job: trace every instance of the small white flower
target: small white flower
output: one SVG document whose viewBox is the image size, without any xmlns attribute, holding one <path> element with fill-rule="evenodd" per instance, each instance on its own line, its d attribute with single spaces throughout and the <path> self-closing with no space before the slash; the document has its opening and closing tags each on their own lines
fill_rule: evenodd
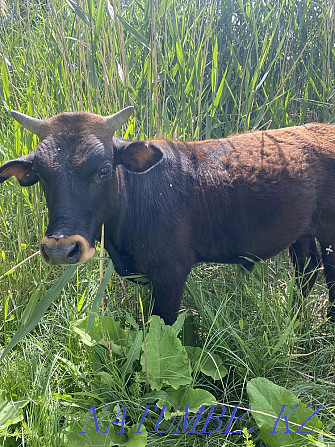
<svg viewBox="0 0 335 447">
<path fill-rule="evenodd" d="M 333 253 L 332 245 L 328 245 L 330 246 L 326 248 L 326 255 L 328 255 L 332 253 Z"/>
</svg>

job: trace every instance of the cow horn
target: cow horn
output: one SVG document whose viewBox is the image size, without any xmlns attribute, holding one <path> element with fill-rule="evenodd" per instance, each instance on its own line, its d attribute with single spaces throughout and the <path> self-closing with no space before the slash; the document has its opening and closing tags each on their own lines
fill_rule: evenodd
<svg viewBox="0 0 335 447">
<path fill-rule="evenodd" d="M 30 131 L 38 136 L 44 135 L 45 131 L 45 124 L 44 120 L 38 119 L 31 117 L 19 112 L 15 111 L 11 111 L 11 114 L 13 118 L 17 121 L 26 129 Z"/>
<path fill-rule="evenodd" d="M 109 130 L 114 133 L 114 131 L 120 128 L 126 122 L 133 112 L 134 110 L 134 106 L 130 106 L 112 115 L 105 117 L 105 119 L 106 125 Z"/>
</svg>

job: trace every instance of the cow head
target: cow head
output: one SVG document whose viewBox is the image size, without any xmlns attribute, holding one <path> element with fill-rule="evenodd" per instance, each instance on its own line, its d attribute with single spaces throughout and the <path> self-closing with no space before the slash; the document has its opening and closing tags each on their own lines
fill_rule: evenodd
<svg viewBox="0 0 335 447">
<path fill-rule="evenodd" d="M 24 127 L 38 136 L 41 141 L 35 152 L 7 162 L 0 167 L 0 184 L 14 175 L 22 186 L 30 186 L 39 181 L 46 197 L 49 215 L 49 224 L 45 236 L 42 240 L 40 249 L 43 259 L 50 264 L 72 264 L 84 262 L 94 255 L 95 238 L 99 237 L 101 226 L 110 213 L 110 209 L 113 205 L 113 197 L 118 193 L 120 186 L 116 178 L 116 165 L 121 164 L 129 171 L 141 173 L 149 169 L 163 157 L 159 148 L 140 142 L 127 142 L 122 140 L 122 144 L 115 145 L 113 137 L 114 132 L 124 124 L 133 111 L 133 107 L 129 107 L 107 117 L 84 112 L 62 113 L 51 118 L 40 120 L 12 111 L 12 116 Z"/>
</svg>

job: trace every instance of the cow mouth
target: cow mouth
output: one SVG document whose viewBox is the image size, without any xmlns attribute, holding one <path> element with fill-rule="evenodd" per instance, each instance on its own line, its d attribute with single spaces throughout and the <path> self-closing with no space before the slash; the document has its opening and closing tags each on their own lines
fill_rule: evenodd
<svg viewBox="0 0 335 447">
<path fill-rule="evenodd" d="M 68 237 L 62 236 L 47 236 L 42 239 L 40 246 L 40 251 L 42 259 L 47 263 L 52 265 L 65 264 L 78 264 L 83 263 L 89 259 L 95 254 L 95 250 L 83 236 L 79 235 L 73 235 Z"/>
</svg>

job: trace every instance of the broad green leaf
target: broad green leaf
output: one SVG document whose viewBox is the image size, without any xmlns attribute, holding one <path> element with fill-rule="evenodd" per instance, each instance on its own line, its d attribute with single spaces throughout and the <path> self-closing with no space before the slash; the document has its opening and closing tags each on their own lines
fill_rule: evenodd
<svg viewBox="0 0 335 447">
<path fill-rule="evenodd" d="M 291 392 L 283 387 L 279 386 L 264 378 L 257 378 L 249 381 L 247 385 L 247 390 L 252 411 L 255 411 L 252 414 L 260 430 L 260 435 L 264 442 L 270 447 L 306 447 L 314 444 L 308 439 L 307 434 L 300 433 L 296 433 L 300 426 L 316 411 L 315 407 L 308 408 Z M 314 415 L 301 430 L 301 432 L 310 432 L 313 428 L 322 429 L 322 422 Z M 287 417 L 288 423 L 288 434 L 285 420 L 280 420 L 277 425 L 277 419 L 283 409 L 283 405 L 287 405 L 281 416 L 283 417 L 291 411 L 293 412 Z M 294 409 L 297 404 L 299 406 Z M 269 433 L 274 431 L 276 433 Z"/>
<path fill-rule="evenodd" d="M 204 351 L 201 347 L 185 346 L 187 352 L 192 366 L 192 369 L 197 368 L 206 375 L 211 377 L 215 380 L 219 380 L 225 376 L 228 372 L 222 363 L 221 357 L 217 354 L 214 354 Z"/>
<path fill-rule="evenodd" d="M 170 408 L 166 408 L 164 415 L 167 420 L 173 412 L 173 409 L 176 409 L 178 404 L 183 406 L 178 409 L 177 414 L 183 414 L 185 408 L 185 404 L 189 406 L 189 412 L 196 413 L 202 405 L 212 405 L 216 403 L 216 398 L 212 394 L 205 390 L 201 389 L 194 389 L 188 386 L 182 387 L 175 391 L 172 387 L 165 390 L 166 394 L 166 398 L 162 398 L 156 403 L 160 408 L 164 405 L 170 405 Z"/>
<path fill-rule="evenodd" d="M 100 378 L 102 384 L 106 385 L 107 389 L 112 390 L 110 389 L 114 389 L 116 385 L 115 378 L 113 375 L 105 371 L 101 371 L 101 372 L 96 373 L 96 376 Z"/>
<path fill-rule="evenodd" d="M 125 445 L 125 447 L 145 447 L 147 446 L 147 442 L 148 434 L 144 425 L 141 425 L 140 432 L 141 433 L 134 433 L 138 430 L 138 425 L 134 423 L 127 431 L 128 436 L 128 440 Z"/>
<path fill-rule="evenodd" d="M 36 303 L 33 310 L 29 310 L 29 320 L 25 321 L 25 323 L 21 325 L 0 356 L 0 360 L 18 343 L 31 331 L 34 329 L 34 328 L 43 317 L 51 304 L 57 297 L 63 288 L 70 280 L 74 273 L 76 269 L 76 265 L 72 265 L 67 267 L 61 276 L 41 300 Z M 34 300 L 37 298 L 33 295 L 32 299 Z M 29 308 L 31 306 L 28 304 Z"/>
<path fill-rule="evenodd" d="M 87 330 L 88 322 L 91 316 L 88 316 L 75 322 L 73 326 L 73 331 L 78 334 L 84 344 L 90 347 L 99 344 L 112 350 L 115 354 L 125 356 L 135 336 L 135 332 L 127 331 L 123 330 L 120 326 L 120 323 L 109 316 L 103 316 L 101 319 L 95 318 L 88 331 Z"/>
<path fill-rule="evenodd" d="M 123 347 L 127 347 L 128 342 L 129 338 L 129 333 L 122 329 L 119 321 L 115 321 L 112 317 L 108 316 L 103 316 L 100 320 L 100 324 L 102 333 L 104 337 L 108 338 L 108 341 L 113 342 L 118 345 Z"/>
<path fill-rule="evenodd" d="M 157 316 L 153 316 L 151 320 L 148 333 L 145 341 L 143 345 L 143 350 L 147 352 L 147 359 L 149 378 L 149 382 L 152 389 L 159 390 L 164 386 L 170 386 L 177 390 L 180 386 L 190 384 L 191 380 L 190 367 L 186 351 L 177 337 L 173 328 L 164 324 L 163 320 Z M 145 352 L 141 357 L 142 371 L 146 373 L 145 360 Z"/>
<path fill-rule="evenodd" d="M 204 374 L 211 377 L 215 380 L 220 380 L 228 374 L 228 372 L 224 365 L 222 364 L 222 360 L 219 355 L 215 354 L 208 354 L 207 358 L 204 361 L 200 366 L 200 371 Z"/>
<path fill-rule="evenodd" d="M 23 413 L 22 409 L 30 402 L 28 399 L 21 399 L 17 401 L 14 401 L 6 399 L 4 391 L 0 391 L 0 432 L 6 428 L 23 420 Z"/>
<path fill-rule="evenodd" d="M 102 422 L 98 432 L 96 430 L 92 415 L 87 423 L 87 416 L 67 426 L 65 430 L 62 431 L 61 435 L 63 443 L 68 447 L 102 447 L 125 446 L 127 441 L 127 434 L 118 433 L 120 430 L 120 424 L 111 425 L 107 433 L 103 433 L 108 427 L 113 418 L 112 413 L 107 411 L 107 413 Z M 99 424 L 103 416 L 103 413 L 97 417 Z M 81 433 L 84 429 L 86 433 Z"/>
<path fill-rule="evenodd" d="M 88 332 L 86 332 L 87 324 L 89 316 L 86 317 L 75 322 L 73 326 L 73 331 L 78 334 L 82 342 L 86 345 L 90 347 L 96 345 L 101 341 L 103 337 L 101 327 L 96 320 L 94 322 L 91 326 Z"/>
</svg>

